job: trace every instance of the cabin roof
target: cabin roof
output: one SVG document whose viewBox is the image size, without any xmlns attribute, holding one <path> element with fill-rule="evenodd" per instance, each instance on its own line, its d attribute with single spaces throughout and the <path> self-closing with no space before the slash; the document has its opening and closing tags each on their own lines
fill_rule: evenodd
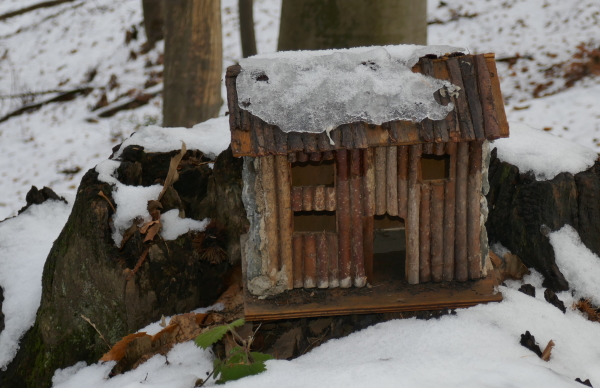
<svg viewBox="0 0 600 388">
<path fill-rule="evenodd" d="M 430 55 L 421 58 L 412 68 L 413 72 L 421 73 L 442 80 L 447 80 L 460 88 L 457 93 L 450 95 L 442 90 L 435 93 L 436 100 L 443 105 L 453 102 L 455 107 L 444 119 L 438 120 L 425 119 L 419 122 L 397 120 L 377 125 L 358 122 L 340 125 L 329 132 L 284 132 L 278 126 L 267 123 L 240 106 L 238 99 L 236 80 L 242 68 L 238 65 L 230 66 L 227 70 L 226 77 L 227 95 L 232 142 L 232 149 L 234 156 L 260 156 L 272 154 L 287 154 L 293 152 L 324 152 L 339 149 L 361 149 L 381 146 L 485 140 L 490 140 L 509 136 L 509 131 L 495 63 L 494 54 L 464 55 L 460 52 L 441 57 Z"/>
</svg>

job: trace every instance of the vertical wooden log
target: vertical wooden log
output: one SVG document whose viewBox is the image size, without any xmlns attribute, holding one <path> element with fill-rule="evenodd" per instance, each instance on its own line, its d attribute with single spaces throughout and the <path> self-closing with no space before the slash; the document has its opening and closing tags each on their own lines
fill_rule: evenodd
<svg viewBox="0 0 600 388">
<path fill-rule="evenodd" d="M 338 246 L 338 235 L 334 233 L 327 233 L 327 241 L 329 249 L 329 288 L 336 288 L 340 286 L 339 275 L 339 264 L 338 253 L 339 255 Z"/>
<path fill-rule="evenodd" d="M 290 167 L 286 155 L 276 155 L 275 160 L 277 179 L 277 191 L 279 222 L 279 246 L 280 268 L 286 277 L 287 281 L 288 289 L 293 289 L 293 262 L 292 255 L 293 215 L 291 201 L 291 184 Z"/>
<path fill-rule="evenodd" d="M 434 144 L 432 143 L 427 143 L 423 144 L 423 149 L 422 153 L 426 155 L 434 154 L 433 153 L 433 148 Z"/>
<path fill-rule="evenodd" d="M 431 230 L 430 217 L 431 195 L 431 185 L 428 183 L 422 183 L 421 186 L 420 221 L 419 240 L 419 276 L 420 282 L 426 282 L 431 281 Z"/>
<path fill-rule="evenodd" d="M 266 239 L 267 245 L 268 259 L 267 274 L 273 281 L 277 281 L 277 274 L 279 266 L 279 245 L 278 232 L 279 226 L 275 166 L 275 157 L 272 155 L 268 155 L 261 158 L 261 178 L 264 195 L 265 215 L 264 213 Z"/>
<path fill-rule="evenodd" d="M 456 198 L 455 209 L 456 213 L 455 256 L 455 276 L 457 281 L 464 281 L 468 280 L 467 236 L 467 181 L 469 161 L 468 150 L 469 152 L 469 142 L 458 142 L 457 145 L 456 185 Z"/>
<path fill-rule="evenodd" d="M 455 210 L 456 192 L 457 144 L 452 142 L 446 144 L 446 153 L 450 156 L 449 165 L 449 176 L 445 184 L 444 222 L 444 254 L 443 281 L 450 281 L 454 279 L 455 269 L 454 261 L 455 247 Z"/>
<path fill-rule="evenodd" d="M 288 161 L 291 163 L 295 163 L 297 161 L 297 157 L 296 152 L 292 152 L 288 153 Z"/>
<path fill-rule="evenodd" d="M 304 235 L 300 233 L 293 233 L 293 274 L 294 288 L 302 288 L 304 285 Z"/>
<path fill-rule="evenodd" d="M 317 211 L 321 211 L 325 210 L 325 186 L 320 185 L 320 186 L 319 186 L 314 187 L 314 189 L 313 210 Z"/>
<path fill-rule="evenodd" d="M 318 134 L 304 132 L 306 133 L 302 133 L 302 140 L 304 144 L 304 151 L 307 153 L 313 153 L 318 151 Z"/>
<path fill-rule="evenodd" d="M 500 88 L 500 83 L 495 61 L 495 54 L 485 54 L 485 57 L 488 68 L 489 73 L 492 87 L 492 91 L 496 113 L 500 129 L 500 136 L 505 137 L 509 135 L 509 128 L 504 107 L 504 102 Z"/>
<path fill-rule="evenodd" d="M 365 126 L 366 128 L 366 123 L 362 122 L 356 122 L 351 125 L 353 132 L 353 138 L 354 148 L 361 149 L 365 149 L 368 147 L 368 143 L 366 133 Z"/>
<path fill-rule="evenodd" d="M 353 130 L 350 124 L 344 124 L 339 126 L 341 133 L 341 143 L 343 147 L 349 150 L 353 148 L 354 148 Z"/>
<path fill-rule="evenodd" d="M 431 204 L 430 208 L 431 232 L 431 274 L 433 282 L 441 282 L 443 279 L 443 241 L 444 201 L 444 183 L 437 182 L 431 184 Z"/>
<path fill-rule="evenodd" d="M 479 89 L 479 94 L 482 106 L 484 125 L 484 130 L 486 139 L 491 140 L 496 139 L 500 137 L 500 128 L 496 114 L 495 103 L 492 88 L 490 73 L 487 66 L 485 58 L 483 55 L 475 55 L 473 58 L 476 66 L 477 78 Z"/>
<path fill-rule="evenodd" d="M 336 200 L 336 191 L 335 187 L 325 187 L 325 210 L 330 211 L 335 211 L 337 206 L 336 205 L 337 201 Z"/>
<path fill-rule="evenodd" d="M 316 162 L 320 162 L 321 160 L 322 154 L 319 152 L 312 152 L 314 153 L 310 153 L 309 157 L 310 161 Z"/>
<path fill-rule="evenodd" d="M 363 194 L 365 209 L 365 216 L 373 216 L 375 213 L 375 178 L 374 155 L 374 148 L 368 148 L 363 151 L 363 164 L 364 168 L 363 185 Z"/>
<path fill-rule="evenodd" d="M 386 202 L 387 193 L 386 190 L 386 182 L 387 168 L 386 164 L 387 156 L 387 147 L 377 147 L 375 150 L 375 214 L 380 215 L 385 214 L 387 209 Z"/>
<path fill-rule="evenodd" d="M 302 187 L 300 186 L 294 186 L 291 191 L 292 199 L 292 207 L 293 211 L 302 211 L 303 209 L 303 196 Z"/>
<path fill-rule="evenodd" d="M 303 200 L 302 202 L 304 211 L 312 211 L 313 209 L 314 195 L 314 186 L 303 186 L 302 189 Z"/>
<path fill-rule="evenodd" d="M 422 153 L 422 145 L 418 144 L 409 146 L 409 163 L 408 186 L 408 197 L 406 227 L 407 242 L 406 255 L 406 273 L 408 284 L 419 284 L 419 236 L 420 220 L 419 216 L 420 210 L 420 199 L 421 197 L 419 179 L 420 179 L 420 160 Z"/>
<path fill-rule="evenodd" d="M 337 190 L 337 223 L 339 251 L 339 267 L 340 287 L 347 288 L 352 285 L 351 272 L 351 254 L 350 250 L 351 244 L 350 229 L 351 225 L 350 206 L 350 198 L 348 162 L 348 151 L 344 149 L 337 150 L 336 162 L 337 184 L 336 188 Z"/>
<path fill-rule="evenodd" d="M 450 102 L 455 102 L 455 108 L 450 112 L 448 114 L 445 119 L 449 137 L 449 140 L 455 142 L 460 139 L 460 130 L 458 125 L 456 104 L 453 97 L 443 90 L 440 90 L 440 99 L 442 104 L 446 105 Z M 438 59 L 433 61 L 434 78 L 445 80 L 449 80 L 450 76 L 445 59 Z"/>
<path fill-rule="evenodd" d="M 386 201 L 387 213 L 391 216 L 398 216 L 398 173 L 397 169 L 398 165 L 397 148 L 396 146 L 389 146 L 387 149 L 386 172 Z"/>
<path fill-rule="evenodd" d="M 342 148 L 342 141 L 341 128 L 339 127 L 330 132 L 330 136 L 332 141 L 333 141 L 334 145 L 332 145 L 332 149 L 336 150 Z"/>
<path fill-rule="evenodd" d="M 478 141 L 469 143 L 469 157 L 468 182 L 467 224 L 468 252 L 468 257 L 469 279 L 479 279 L 481 276 L 481 260 L 480 237 L 481 228 L 480 221 L 481 212 L 480 207 L 481 193 L 482 175 L 481 171 L 482 165 L 482 143 Z"/>
<path fill-rule="evenodd" d="M 483 119 L 483 114 L 478 89 L 476 68 L 472 55 L 467 55 L 460 58 L 459 61 L 461 72 L 473 123 L 473 127 L 477 141 L 485 139 Z"/>
<path fill-rule="evenodd" d="M 446 62 L 450 76 L 450 82 L 460 88 L 454 98 L 456 105 L 455 109 L 458 113 L 458 118 L 461 135 L 461 140 L 466 141 L 475 140 L 475 135 L 470 111 L 463 82 L 458 59 L 454 57 L 452 58 L 448 58 Z"/>
<path fill-rule="evenodd" d="M 373 283 L 373 272 L 374 230 L 374 216 L 363 216 L 363 236 L 364 258 L 364 269 L 367 282 Z"/>
<path fill-rule="evenodd" d="M 449 139 L 447 125 L 445 119 L 433 121 L 433 126 L 435 142 L 447 142 Z M 435 75 L 433 65 L 433 60 L 428 58 L 423 58 L 420 60 L 422 63 L 423 74 L 431 76 L 435 78 Z M 437 90 L 434 94 L 435 99 L 440 105 L 442 101 L 440 93 Z"/>
<path fill-rule="evenodd" d="M 264 143 L 265 153 L 270 154 L 275 154 L 277 153 L 274 135 L 273 131 L 272 126 L 263 122 L 259 119 L 256 120 L 261 122 L 261 126 L 263 130 Z"/>
<path fill-rule="evenodd" d="M 251 123 L 252 129 L 251 133 L 253 137 L 254 148 L 255 154 L 261 156 L 267 154 L 267 151 L 265 147 L 265 140 L 263 128 L 262 123 L 263 123 L 261 119 L 255 116 L 251 116 Z"/>
<path fill-rule="evenodd" d="M 317 272 L 317 252 L 316 233 L 306 233 L 304 236 L 304 288 L 313 288 L 316 286 Z"/>
<path fill-rule="evenodd" d="M 268 126 L 272 128 L 273 136 L 274 136 L 276 153 L 280 155 L 286 155 L 288 151 L 288 146 L 287 133 L 284 132 L 278 127 L 270 125 Z"/>
<path fill-rule="evenodd" d="M 317 140 L 318 145 L 318 149 L 322 152 L 329 151 L 332 149 L 330 143 L 329 138 L 326 132 L 321 132 L 318 136 L 318 142 Z"/>
<path fill-rule="evenodd" d="M 302 134 L 297 132 L 290 132 L 288 134 L 289 150 L 298 152 L 299 151 L 304 151 L 304 145 L 302 141 Z"/>
<path fill-rule="evenodd" d="M 329 253 L 326 232 L 321 232 L 323 233 L 318 233 L 316 237 L 317 241 L 317 288 L 329 288 Z"/>
<path fill-rule="evenodd" d="M 399 146 L 398 151 L 398 214 L 401 218 L 406 219 L 407 215 L 408 193 L 408 146 Z"/>
<path fill-rule="evenodd" d="M 322 160 L 332 160 L 334 159 L 334 155 L 332 151 L 326 151 L 322 153 Z"/>
<path fill-rule="evenodd" d="M 439 155 L 444 155 L 445 151 L 445 143 L 435 143 L 433 147 L 433 154 L 436 155 L 441 156 Z"/>
<path fill-rule="evenodd" d="M 309 154 L 306 153 L 302 151 L 298 151 L 297 153 L 297 157 L 298 161 L 299 162 L 303 163 L 308 161 L 309 159 Z"/>
<path fill-rule="evenodd" d="M 360 175 L 361 171 L 361 149 L 355 149 L 351 151 L 350 172 L 350 202 L 351 224 L 351 252 L 353 268 L 354 282 L 354 286 L 359 287 L 363 287 L 366 283 L 364 257 L 363 234 L 363 214 L 362 191 L 362 180 Z"/>
</svg>

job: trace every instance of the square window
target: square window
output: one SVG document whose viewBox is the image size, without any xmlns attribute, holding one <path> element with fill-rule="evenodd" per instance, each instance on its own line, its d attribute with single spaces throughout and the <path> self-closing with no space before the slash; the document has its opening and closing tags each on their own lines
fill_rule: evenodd
<svg viewBox="0 0 600 388">
<path fill-rule="evenodd" d="M 439 155 L 427 154 L 422 156 L 421 161 L 421 165 L 422 181 L 433 180 L 441 180 L 449 178 L 449 169 L 450 155 Z"/>
<path fill-rule="evenodd" d="M 294 213 L 294 232 L 320 232 L 327 231 L 336 232 L 336 216 L 334 211 L 299 211 Z"/>
<path fill-rule="evenodd" d="M 314 186 L 319 185 L 332 186 L 334 185 L 335 165 L 334 160 L 325 160 L 320 162 L 314 162 L 310 161 L 304 162 L 296 162 L 291 165 L 292 186 Z"/>
</svg>

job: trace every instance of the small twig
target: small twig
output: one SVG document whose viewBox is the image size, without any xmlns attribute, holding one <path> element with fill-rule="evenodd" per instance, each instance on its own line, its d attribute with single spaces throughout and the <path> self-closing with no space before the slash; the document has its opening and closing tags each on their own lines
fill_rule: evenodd
<svg viewBox="0 0 600 388">
<path fill-rule="evenodd" d="M 95 324 L 92 323 L 91 320 L 83 315 L 81 315 L 82 320 L 83 319 L 91 325 L 96 331 L 104 342 L 110 351 L 111 347 L 112 348 L 110 344 L 105 338 L 102 334 L 98 329 Z"/>
<path fill-rule="evenodd" d="M 109 204 L 114 213 L 116 213 L 116 210 L 114 206 L 108 197 L 101 191 L 97 194 L 106 200 Z"/>
<path fill-rule="evenodd" d="M 144 262 L 147 257 L 149 252 L 149 248 L 147 248 L 142 254 L 139 259 L 134 268 L 128 275 L 126 279 L 126 282 L 132 278 L 139 269 Z"/>
<path fill-rule="evenodd" d="M 195 388 L 198 388 L 203 386 L 210 378 L 214 373 L 215 370 L 213 369 L 210 374 L 205 378 L 207 379 L 201 379 L 201 383 L 200 384 L 195 386 Z"/>
</svg>

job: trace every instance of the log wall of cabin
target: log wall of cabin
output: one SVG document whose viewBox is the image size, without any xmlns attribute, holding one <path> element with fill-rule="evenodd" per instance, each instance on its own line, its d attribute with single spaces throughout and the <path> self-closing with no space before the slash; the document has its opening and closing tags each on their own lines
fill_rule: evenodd
<svg viewBox="0 0 600 388">
<path fill-rule="evenodd" d="M 485 179 L 485 156 L 482 152 L 482 141 L 381 147 L 353 150 L 339 150 L 328 153 L 306 153 L 301 151 L 287 155 L 270 155 L 256 158 L 246 157 L 244 177 L 246 188 L 244 198 L 251 223 L 250 246 L 254 246 L 254 253 L 247 251 L 246 274 L 257 295 L 270 283 L 272 294 L 295 288 L 310 288 L 361 287 L 373 279 L 373 221 L 375 215 L 399 216 L 404 219 L 406 227 L 406 279 L 411 284 L 432 281 L 462 281 L 481 278 L 487 250 L 481 210 L 482 184 Z M 319 161 L 328 159 L 335 159 L 335 185 L 291 186 L 291 163 L 295 161 Z M 336 222 L 335 230 L 294 231 L 294 212 L 312 212 L 335 212 Z M 446 179 L 423 180 L 421 166 L 422 156 L 429 155 L 448 155 Z"/>
</svg>

